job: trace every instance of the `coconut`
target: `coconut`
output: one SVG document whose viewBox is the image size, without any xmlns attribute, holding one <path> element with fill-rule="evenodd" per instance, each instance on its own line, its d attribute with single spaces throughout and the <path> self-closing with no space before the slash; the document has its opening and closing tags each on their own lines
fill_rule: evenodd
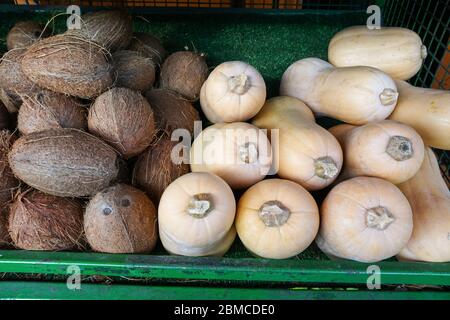
<svg viewBox="0 0 450 320">
<path fill-rule="evenodd" d="M 153 62 L 150 58 L 146 57 L 135 51 L 123 50 L 113 53 L 113 62 L 117 74 L 116 87 L 124 87 L 143 92 L 150 89 L 153 85 L 155 81 L 155 66 Z"/>
<path fill-rule="evenodd" d="M 0 133 L 0 208 L 4 207 L 11 202 L 20 185 L 20 181 L 16 179 L 10 168 L 8 160 L 8 153 L 15 138 L 8 130 L 1 130 Z"/>
<path fill-rule="evenodd" d="M 104 48 L 97 44 L 82 37 L 66 34 L 49 37 L 30 46 L 23 56 L 21 61 L 22 69 L 26 76 L 32 81 L 38 85 L 49 90 L 74 96 L 88 99 L 96 97 L 113 85 L 115 78 L 109 52 Z"/>
<path fill-rule="evenodd" d="M 189 165 L 187 164 L 176 161 L 174 162 L 172 158 L 172 151 L 174 156 L 183 156 L 179 152 L 180 150 L 175 147 L 179 142 L 171 141 L 169 137 L 165 135 L 162 135 L 159 140 L 139 156 L 133 171 L 133 184 L 145 191 L 146 193 L 155 204 L 158 204 L 163 192 L 169 184 L 179 177 L 189 172 Z M 188 152 L 184 148 L 182 152 Z"/>
<path fill-rule="evenodd" d="M 108 186 L 117 176 L 119 171 L 118 156 L 114 149 L 99 139 L 85 132 L 75 129 L 53 129 L 29 134 L 18 139 L 13 145 L 9 154 L 9 161 L 13 174 L 29 185 L 43 192 L 57 196 L 78 197 L 93 195 Z"/>
<path fill-rule="evenodd" d="M 130 15 L 123 11 L 119 11 L 100 11 L 87 13 L 81 16 L 81 29 L 78 30 L 74 29 L 68 31 L 67 34 L 73 34 L 85 37 L 86 38 L 97 43 L 111 52 L 127 48 L 131 41 L 133 33 L 132 30 L 132 19 Z"/>
<path fill-rule="evenodd" d="M 199 97 L 201 88 L 204 82 L 206 81 L 208 73 L 208 68 L 203 55 L 195 52 L 185 51 L 174 53 L 167 58 L 162 66 L 161 73 L 161 87 L 174 91 L 180 94 L 188 100 L 197 100 Z"/>
<path fill-rule="evenodd" d="M 148 33 L 134 33 L 133 37 L 128 50 L 136 51 L 151 59 L 156 64 L 154 65 L 160 66 L 163 62 L 167 54 L 159 39 Z"/>
<path fill-rule="evenodd" d="M 4 104 L 10 113 L 17 112 L 22 102 L 20 96 L 25 95 L 32 94 L 41 90 L 38 86 L 28 79 L 21 68 L 21 61 L 26 49 L 14 49 L 4 54 L 1 60 L 0 67 L 0 99 Z"/>
<path fill-rule="evenodd" d="M 174 130 L 182 128 L 188 130 L 192 136 L 194 132 L 194 122 L 201 120 L 197 111 L 189 101 L 187 101 L 171 91 L 163 89 L 153 89 L 146 92 L 146 97 L 154 111 L 157 128 L 170 136 Z"/>
<path fill-rule="evenodd" d="M 117 184 L 97 194 L 89 203 L 86 209 L 84 219 L 84 228 L 87 240 L 93 250 L 101 252 L 112 253 L 149 253 L 154 247 L 158 238 L 156 209 L 151 200 L 140 190 L 124 184 Z"/>
<path fill-rule="evenodd" d="M 11 243 L 11 241 L 8 230 L 8 213 L 9 209 L 8 206 L 7 206 L 0 210 L 0 248 L 7 246 Z"/>
<path fill-rule="evenodd" d="M 14 245 L 20 249 L 31 250 L 47 250 L 51 251 L 79 249 L 83 247 L 83 210 L 81 204 L 77 201 L 73 199 L 57 197 L 34 190 L 31 190 L 19 195 L 15 201 L 11 205 L 9 217 L 9 233 Z"/>
<path fill-rule="evenodd" d="M 44 30 L 43 26 L 39 23 L 34 21 L 21 21 L 17 22 L 9 32 L 7 36 L 7 49 L 9 50 L 19 48 L 25 48 L 41 39 L 49 36 L 49 32 Z"/>
<path fill-rule="evenodd" d="M 127 88 L 113 88 L 97 98 L 89 110 L 88 123 L 89 131 L 107 142 L 115 148 L 127 159 L 139 154 L 147 148 L 153 140 L 155 133 L 155 124 L 153 111 L 150 105 L 144 97 L 140 93 Z"/>
<path fill-rule="evenodd" d="M 7 129 L 11 127 L 11 117 L 7 109 L 4 105 L 0 99 L 0 130 Z"/>
<path fill-rule="evenodd" d="M 23 134 L 29 134 L 35 132 L 58 128 L 66 128 L 87 129 L 87 122 L 85 109 L 81 103 L 75 98 L 58 93 L 55 93 L 44 89 L 43 91 L 29 96 L 22 97 L 23 103 L 18 113 L 18 129 Z"/>
</svg>

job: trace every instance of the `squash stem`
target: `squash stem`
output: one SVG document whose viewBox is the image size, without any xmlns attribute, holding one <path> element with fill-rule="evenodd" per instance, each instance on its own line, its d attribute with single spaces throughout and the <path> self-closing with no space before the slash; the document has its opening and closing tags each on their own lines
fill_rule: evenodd
<svg viewBox="0 0 450 320">
<path fill-rule="evenodd" d="M 327 156 L 325 157 L 321 157 L 317 159 L 314 160 L 315 171 L 315 175 L 321 178 L 326 180 L 335 178 L 338 174 L 339 170 L 335 162 L 331 157 Z"/>
<path fill-rule="evenodd" d="M 235 76 L 230 77 L 228 81 L 229 90 L 234 93 L 241 95 L 245 94 L 251 86 L 249 77 L 246 74 L 242 73 L 242 74 Z"/>
<path fill-rule="evenodd" d="M 268 227 L 279 227 L 283 225 L 288 221 L 290 214 L 290 210 L 286 207 L 279 201 L 275 200 L 271 201 L 267 201 L 259 208 L 258 214 L 263 223 Z"/>
<path fill-rule="evenodd" d="M 366 215 L 366 223 L 367 227 L 373 228 L 381 231 L 387 229 L 390 224 L 395 221 L 395 217 L 391 214 L 387 208 L 380 206 L 379 207 L 375 207 L 367 210 Z"/>
<path fill-rule="evenodd" d="M 256 145 L 256 144 L 249 142 L 242 145 L 239 148 L 239 156 L 240 160 L 247 164 L 251 164 L 257 162 L 258 158 L 258 149 Z"/>
<path fill-rule="evenodd" d="M 394 159 L 397 161 L 404 161 L 409 159 L 414 156 L 414 152 L 413 148 L 412 143 L 408 138 L 401 136 L 392 136 L 389 141 L 386 149 L 386 153 L 390 155 Z"/>
<path fill-rule="evenodd" d="M 212 198 L 210 194 L 202 193 L 201 194 L 197 194 L 192 197 L 188 205 L 187 211 L 189 215 L 190 215 L 195 218 L 202 218 L 208 215 L 212 210 L 213 209 Z"/>
<path fill-rule="evenodd" d="M 382 105 L 386 106 L 395 105 L 397 101 L 399 94 L 398 92 L 392 89 L 387 88 L 383 90 L 383 91 L 379 96 Z"/>
</svg>

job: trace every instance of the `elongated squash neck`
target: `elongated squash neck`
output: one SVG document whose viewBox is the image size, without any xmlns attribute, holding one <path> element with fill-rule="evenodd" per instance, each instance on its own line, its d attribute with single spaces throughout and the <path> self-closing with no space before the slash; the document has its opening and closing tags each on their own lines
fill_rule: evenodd
<svg viewBox="0 0 450 320">
<path fill-rule="evenodd" d="M 389 139 L 389 141 L 386 149 L 386 153 L 390 155 L 394 159 L 397 161 L 404 161 L 410 159 L 414 156 L 414 152 L 413 148 L 412 143 L 408 138 L 401 136 L 394 136 Z"/>
<path fill-rule="evenodd" d="M 326 157 L 322 157 L 314 160 L 315 174 L 317 176 L 323 179 L 331 179 L 335 178 L 338 174 L 339 170 L 336 163 L 331 157 L 327 156 Z"/>
<path fill-rule="evenodd" d="M 381 104 L 384 106 L 389 106 L 395 104 L 396 104 L 397 100 L 398 100 L 399 94 L 398 92 L 392 89 L 388 88 L 385 88 L 379 96 Z"/>
<path fill-rule="evenodd" d="M 239 75 L 230 77 L 228 81 L 228 86 L 230 91 L 237 94 L 242 95 L 246 93 L 249 89 L 251 85 L 249 77 L 245 74 L 241 74 Z"/>
<path fill-rule="evenodd" d="M 268 227 L 279 227 L 285 224 L 288 220 L 290 216 L 290 210 L 279 201 L 275 200 L 273 201 L 268 201 L 263 204 L 259 210 L 258 214 L 263 223 Z"/>
<path fill-rule="evenodd" d="M 394 217 L 387 208 L 380 206 L 372 208 L 371 208 L 366 211 L 366 223 L 367 227 L 382 231 L 387 229 L 391 223 L 395 221 Z"/>
<path fill-rule="evenodd" d="M 241 161 L 247 164 L 251 164 L 257 162 L 258 158 L 258 149 L 256 145 L 257 144 L 252 143 L 248 142 L 250 143 L 246 143 L 243 145 L 239 146 L 239 157 Z"/>
<path fill-rule="evenodd" d="M 212 195 L 205 193 L 200 193 L 202 194 L 197 194 L 192 197 L 189 202 L 187 209 L 187 213 L 191 216 L 195 218 L 201 218 L 206 217 L 213 209 Z"/>
</svg>

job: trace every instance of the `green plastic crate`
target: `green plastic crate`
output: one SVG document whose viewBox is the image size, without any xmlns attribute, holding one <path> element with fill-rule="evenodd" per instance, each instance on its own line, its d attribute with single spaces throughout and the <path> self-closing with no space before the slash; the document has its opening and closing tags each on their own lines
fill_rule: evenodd
<svg viewBox="0 0 450 320">
<path fill-rule="evenodd" d="M 118 255 L 84 252 L 35 252 L 15 250 L 0 250 L 0 273 L 5 281 L 0 281 L 0 298 L 71 298 L 194 298 L 205 299 L 209 298 L 324 299 L 450 299 L 450 264 L 402 263 L 393 259 L 376 264 L 381 268 L 382 291 L 367 291 L 367 264 L 339 260 L 330 261 L 313 245 L 298 257 L 278 261 L 253 258 L 237 239 L 230 252 L 224 258 L 192 258 L 167 255 L 160 246 L 151 255 Z M 228 60 L 244 60 L 255 66 L 261 72 L 267 83 L 270 97 L 277 95 L 280 78 L 285 69 L 296 60 L 313 56 L 326 59 L 328 42 L 336 32 L 348 26 L 365 23 L 367 16 L 365 8 L 373 1 L 310 1 L 303 1 L 304 10 L 280 10 L 282 1 L 275 1 L 269 9 L 258 9 L 254 2 L 234 2 L 230 9 L 216 8 L 197 9 L 189 8 L 138 8 L 138 0 L 131 4 L 135 20 L 135 30 L 150 32 L 161 38 L 168 51 L 182 50 L 186 47 L 206 53 L 208 62 L 211 67 Z M 430 1 L 389 1 L 378 1 L 384 5 L 384 21 L 386 25 L 406 26 L 420 34 L 428 48 L 432 49 L 422 70 L 412 82 L 420 87 L 436 86 L 435 76 L 442 67 L 441 61 L 448 50 L 449 29 L 448 0 L 440 0 L 430 6 Z M 30 19 L 46 22 L 63 9 L 58 7 L 0 5 L 0 52 L 5 50 L 5 36 L 10 27 L 18 20 Z M 74 265 L 79 266 L 84 281 L 81 290 L 69 290 L 65 283 L 68 267 Z M 65 16 L 60 16 L 48 25 L 56 31 L 65 30 Z M 449 155 L 440 151 L 440 160 L 445 176 L 449 178 Z M 314 195 L 319 199 L 325 195 L 323 191 Z M 444 69 L 444 80 L 448 73 L 448 64 Z M 442 81 L 437 84 L 443 88 L 446 84 Z M 416 15 L 423 16 L 422 20 L 416 19 Z M 442 16 L 432 13 L 445 12 Z"/>
</svg>

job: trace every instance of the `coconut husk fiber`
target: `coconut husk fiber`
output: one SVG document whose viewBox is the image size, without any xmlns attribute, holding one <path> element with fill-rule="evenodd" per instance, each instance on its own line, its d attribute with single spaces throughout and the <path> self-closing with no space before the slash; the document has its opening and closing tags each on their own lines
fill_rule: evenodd
<svg viewBox="0 0 450 320">
<path fill-rule="evenodd" d="M 82 37 L 67 34 L 49 37 L 31 45 L 23 55 L 21 63 L 24 74 L 32 81 L 43 88 L 56 92 L 87 99 L 95 98 L 112 86 L 115 80 L 115 76 L 109 52 L 103 47 Z"/>
<path fill-rule="evenodd" d="M 17 192 L 20 186 L 20 182 L 14 175 L 9 165 L 8 158 L 8 153 L 10 150 L 11 146 L 15 139 L 14 135 L 10 131 L 6 130 L 1 130 L 0 133 L 0 208 L 2 208 L 9 204 L 12 200 Z"/>
<path fill-rule="evenodd" d="M 3 248 L 9 246 L 11 242 L 11 239 L 9 235 L 8 228 L 8 219 L 9 207 L 7 206 L 1 209 L 0 210 L 0 248 Z"/>
<path fill-rule="evenodd" d="M 118 155 L 114 149 L 99 139 L 88 133 L 75 129 L 54 129 L 33 133 L 19 138 L 13 145 L 9 154 L 9 161 L 13 174 L 27 184 L 41 191 L 52 195 L 66 197 L 83 197 L 93 195 L 110 185 L 117 177 L 119 170 L 119 164 Z"/>
<path fill-rule="evenodd" d="M 20 194 L 12 204 L 10 210 L 8 227 L 10 235 L 14 245 L 18 248 L 28 250 L 43 250 L 52 251 L 82 249 L 84 247 L 83 234 L 83 210 L 82 206 L 78 201 L 74 199 L 58 197 L 50 195 L 34 190 L 30 190 Z"/>
<path fill-rule="evenodd" d="M 150 198 L 156 205 L 158 204 L 162 194 L 169 184 L 179 177 L 189 172 L 190 168 L 188 164 L 180 163 L 174 163 L 172 160 L 172 152 L 176 155 L 180 155 L 176 146 L 180 143 L 176 141 L 172 141 L 167 135 L 163 135 L 143 153 L 139 156 L 134 168 L 133 175 L 133 184 L 145 191 Z M 187 150 L 183 150 L 184 152 L 188 152 Z"/>
<path fill-rule="evenodd" d="M 155 81 L 155 66 L 152 60 L 135 51 L 125 50 L 114 52 L 113 57 L 113 62 L 117 75 L 117 79 L 115 85 L 118 87 L 124 87 L 138 91 L 144 92 L 152 88 Z"/>
<path fill-rule="evenodd" d="M 113 88 L 97 98 L 89 110 L 88 121 L 89 132 L 101 138 L 112 146 L 122 154 L 127 159 L 139 154 L 149 146 L 155 135 L 155 124 L 153 111 L 150 105 L 147 101 L 140 93 L 127 88 Z"/>
<path fill-rule="evenodd" d="M 48 30 L 44 30 L 43 26 L 39 23 L 35 21 L 18 21 L 9 32 L 7 36 L 7 49 L 9 50 L 19 48 L 25 48 L 41 39 L 49 36 Z"/>
<path fill-rule="evenodd" d="M 131 41 L 133 33 L 132 19 L 130 15 L 124 11 L 114 10 L 116 11 L 100 11 L 87 13 L 81 16 L 81 29 L 77 30 L 76 28 L 65 33 L 81 36 L 97 43 L 111 52 L 127 48 Z"/>
<path fill-rule="evenodd" d="M 35 132 L 51 129 L 66 128 L 87 129 L 87 113 L 85 108 L 82 103 L 75 98 L 59 93 L 52 92 L 47 90 L 42 90 L 41 92 L 28 96 L 22 97 L 23 103 L 18 113 L 18 128 L 21 133 L 26 135 Z"/>
<path fill-rule="evenodd" d="M 117 184 L 97 194 L 88 204 L 84 218 L 84 228 L 87 240 L 93 250 L 101 252 L 114 253 L 148 253 L 154 248 L 158 237 L 156 209 L 151 200 L 140 190 L 124 184 Z"/>
<path fill-rule="evenodd" d="M 146 97 L 153 109 L 154 110 L 157 128 L 161 131 L 171 136 L 172 132 L 177 129 L 186 129 L 193 137 L 194 129 L 194 121 L 201 121 L 198 111 L 193 106 L 191 103 L 175 93 L 171 91 L 163 89 L 153 89 L 146 92 Z"/>
<path fill-rule="evenodd" d="M 194 101 L 199 98 L 201 87 L 206 80 L 208 75 L 208 67 L 203 55 L 195 52 L 187 51 L 179 51 L 181 52 L 176 52 L 170 55 L 164 62 L 161 69 L 161 88 L 168 89 L 178 93 L 188 100 Z"/>
<path fill-rule="evenodd" d="M 28 78 L 22 70 L 21 65 L 21 61 L 26 50 L 24 49 L 13 49 L 4 54 L 0 63 L 0 99 L 11 114 L 12 113 L 17 112 L 22 102 L 20 95 L 30 95 L 41 90 L 35 83 L 28 79 Z"/>
<path fill-rule="evenodd" d="M 132 40 L 128 48 L 128 50 L 136 51 L 149 58 L 154 62 L 156 66 L 160 66 L 163 62 L 167 55 L 167 53 L 160 41 L 160 40 L 151 34 L 147 33 L 134 33 Z"/>
</svg>

